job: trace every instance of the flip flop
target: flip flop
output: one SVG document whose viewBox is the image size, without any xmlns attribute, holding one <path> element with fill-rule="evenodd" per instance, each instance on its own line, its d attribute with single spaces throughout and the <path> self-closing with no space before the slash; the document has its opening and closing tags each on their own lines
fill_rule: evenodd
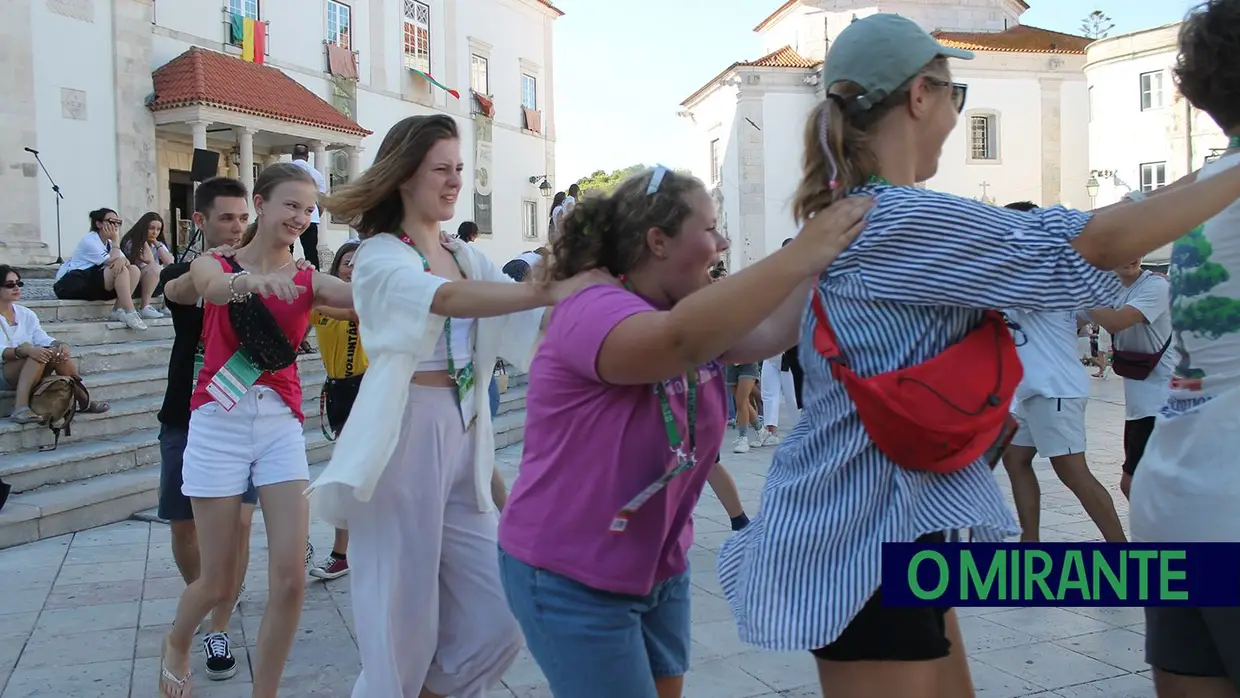
<svg viewBox="0 0 1240 698">
<path fill-rule="evenodd" d="M 166 646 L 161 648 L 160 667 L 161 673 L 159 682 L 158 693 L 159 698 L 191 698 L 189 681 L 191 672 L 187 671 L 184 677 L 179 678 L 168 669 L 165 665 Z"/>
<path fill-rule="evenodd" d="M 30 408 L 26 407 L 12 413 L 9 417 L 10 420 L 18 424 L 28 424 L 41 422 L 43 418 L 33 412 Z"/>
<path fill-rule="evenodd" d="M 100 414 L 108 412 L 110 409 L 110 404 L 106 402 L 91 401 L 83 412 L 91 414 Z"/>
</svg>

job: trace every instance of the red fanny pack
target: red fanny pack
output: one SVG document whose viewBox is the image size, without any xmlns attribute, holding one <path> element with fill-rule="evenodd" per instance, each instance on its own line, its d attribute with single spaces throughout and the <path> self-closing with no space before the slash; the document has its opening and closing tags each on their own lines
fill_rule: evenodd
<svg viewBox="0 0 1240 698">
<path fill-rule="evenodd" d="M 1014 432 L 1009 406 L 1023 372 L 1014 341 L 1001 313 L 989 310 L 981 322 L 962 339 L 924 363 L 868 377 L 857 376 L 843 359 L 820 294 L 815 293 L 813 308 L 817 321 L 813 337 L 814 349 L 829 362 L 833 377 L 845 387 L 869 436 L 880 451 L 901 468 L 945 474 L 961 470 L 985 455 L 996 463 Z"/>
</svg>

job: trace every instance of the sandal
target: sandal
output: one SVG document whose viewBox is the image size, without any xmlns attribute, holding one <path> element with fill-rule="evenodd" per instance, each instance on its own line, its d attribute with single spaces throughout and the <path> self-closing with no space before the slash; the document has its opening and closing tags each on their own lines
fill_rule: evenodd
<svg viewBox="0 0 1240 698">
<path fill-rule="evenodd" d="M 179 678 L 165 666 L 166 644 L 165 640 L 165 646 L 161 649 L 160 668 L 161 673 L 159 681 L 158 694 L 159 698 L 191 698 L 189 680 L 191 673 L 188 669 L 184 677 Z"/>
<path fill-rule="evenodd" d="M 83 411 L 84 413 L 93 414 L 102 414 L 108 412 L 110 409 L 110 404 L 106 402 L 95 401 L 91 401 Z"/>
<path fill-rule="evenodd" d="M 41 422 L 43 418 L 34 412 L 27 406 L 13 412 L 9 417 L 10 420 L 18 424 L 28 424 Z"/>
</svg>

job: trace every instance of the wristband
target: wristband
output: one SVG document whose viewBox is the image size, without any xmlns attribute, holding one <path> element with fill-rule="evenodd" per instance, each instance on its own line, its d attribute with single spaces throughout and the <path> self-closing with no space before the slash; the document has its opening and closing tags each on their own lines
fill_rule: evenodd
<svg viewBox="0 0 1240 698">
<path fill-rule="evenodd" d="M 1133 202 L 1139 202 L 1148 198 L 1146 194 L 1141 191 L 1134 190 L 1125 194 L 1123 198 Z"/>
</svg>

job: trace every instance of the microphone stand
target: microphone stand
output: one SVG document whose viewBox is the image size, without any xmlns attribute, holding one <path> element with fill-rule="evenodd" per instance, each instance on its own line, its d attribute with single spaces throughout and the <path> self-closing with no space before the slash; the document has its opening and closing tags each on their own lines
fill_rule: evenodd
<svg viewBox="0 0 1240 698">
<path fill-rule="evenodd" d="M 52 177 L 41 160 L 38 152 L 30 148 L 26 148 L 27 151 L 33 154 L 40 167 L 50 183 L 55 196 L 56 221 L 57 233 L 57 247 L 58 255 L 56 261 L 57 264 L 63 264 L 62 247 L 61 214 L 60 208 L 61 200 L 64 198 L 59 186 Z"/>
</svg>

